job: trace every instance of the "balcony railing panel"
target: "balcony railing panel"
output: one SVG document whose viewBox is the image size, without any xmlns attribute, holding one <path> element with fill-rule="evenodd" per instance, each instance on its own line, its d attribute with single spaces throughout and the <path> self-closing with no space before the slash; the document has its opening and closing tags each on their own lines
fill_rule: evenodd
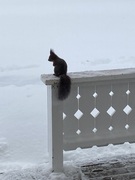
<svg viewBox="0 0 135 180">
<path fill-rule="evenodd" d="M 48 87 L 48 111 L 49 133 L 49 142 L 50 154 L 52 167 L 54 171 L 62 171 L 63 165 L 63 150 L 71 150 L 75 149 L 79 147 L 84 148 L 92 147 L 94 145 L 101 146 L 110 144 L 118 144 L 126 142 L 135 142 L 135 69 L 123 69 L 121 70 L 95 71 L 90 72 L 72 73 L 68 74 L 71 78 L 72 82 L 71 92 L 69 97 L 63 101 L 59 101 L 57 97 L 57 93 L 58 91 L 57 86 L 59 79 L 51 75 L 41 75 L 41 79 Z"/>
</svg>

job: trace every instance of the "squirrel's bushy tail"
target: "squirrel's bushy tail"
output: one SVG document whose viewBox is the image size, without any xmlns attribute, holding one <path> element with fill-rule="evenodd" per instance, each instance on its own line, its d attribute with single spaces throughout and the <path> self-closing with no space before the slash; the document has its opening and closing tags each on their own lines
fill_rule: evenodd
<svg viewBox="0 0 135 180">
<path fill-rule="evenodd" d="M 65 74 L 61 75 L 60 78 L 58 88 L 58 98 L 59 100 L 63 100 L 67 98 L 70 93 L 71 85 L 71 80 L 69 76 Z"/>
</svg>

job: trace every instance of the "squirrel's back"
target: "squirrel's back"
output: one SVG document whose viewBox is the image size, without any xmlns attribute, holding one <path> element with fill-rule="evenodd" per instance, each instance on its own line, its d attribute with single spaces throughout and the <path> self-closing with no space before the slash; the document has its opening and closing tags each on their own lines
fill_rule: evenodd
<svg viewBox="0 0 135 180">
<path fill-rule="evenodd" d="M 67 63 L 62 59 L 57 59 L 57 62 L 54 68 L 54 72 L 56 76 L 59 76 L 67 73 Z"/>
</svg>

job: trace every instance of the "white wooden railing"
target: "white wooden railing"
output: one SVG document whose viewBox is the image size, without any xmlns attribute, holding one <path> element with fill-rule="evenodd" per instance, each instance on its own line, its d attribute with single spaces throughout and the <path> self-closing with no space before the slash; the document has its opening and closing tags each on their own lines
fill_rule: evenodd
<svg viewBox="0 0 135 180">
<path fill-rule="evenodd" d="M 67 100 L 59 101 L 57 97 L 57 85 L 59 78 L 52 75 L 41 75 L 41 79 L 47 86 L 47 100 L 48 104 L 47 106 L 48 118 L 49 146 L 50 160 L 52 167 L 53 171 L 57 172 L 61 172 L 63 169 L 63 150 L 72 150 L 78 147 L 85 148 L 91 147 L 94 145 L 101 146 L 110 144 L 117 144 L 127 142 L 135 142 L 135 69 L 124 69 L 120 70 L 94 71 L 75 73 L 70 73 L 69 75 L 72 80 L 72 84 L 71 93 Z"/>
</svg>

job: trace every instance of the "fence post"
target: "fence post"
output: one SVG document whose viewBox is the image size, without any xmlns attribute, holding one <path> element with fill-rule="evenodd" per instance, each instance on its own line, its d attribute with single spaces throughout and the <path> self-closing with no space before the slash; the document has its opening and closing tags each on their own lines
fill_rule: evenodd
<svg viewBox="0 0 135 180">
<path fill-rule="evenodd" d="M 48 86 L 47 87 L 47 101 L 48 125 L 48 132 L 49 150 L 50 162 L 52 169 L 53 172 L 62 172 L 63 170 L 63 105 L 62 101 L 59 101 L 56 94 L 58 90 L 56 85 L 50 85 Z"/>
</svg>

